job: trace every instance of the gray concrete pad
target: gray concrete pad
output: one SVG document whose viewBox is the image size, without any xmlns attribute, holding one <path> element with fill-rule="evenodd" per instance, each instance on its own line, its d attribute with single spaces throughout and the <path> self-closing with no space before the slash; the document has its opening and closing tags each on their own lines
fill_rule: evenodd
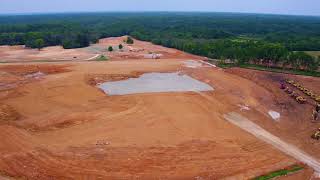
<svg viewBox="0 0 320 180">
<path fill-rule="evenodd" d="M 177 73 L 146 73 L 142 75 L 138 78 L 130 78 L 125 80 L 103 83 L 97 86 L 102 89 L 106 94 L 111 95 L 122 95 L 142 93 L 170 92 L 187 92 L 194 91 L 192 92 L 207 91 L 213 91 L 213 87 L 207 84 L 197 80 L 187 75 L 181 75 Z"/>
</svg>

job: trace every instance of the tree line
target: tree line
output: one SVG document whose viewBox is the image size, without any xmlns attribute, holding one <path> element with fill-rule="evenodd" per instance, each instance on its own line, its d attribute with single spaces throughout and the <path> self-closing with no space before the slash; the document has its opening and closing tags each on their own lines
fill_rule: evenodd
<svg viewBox="0 0 320 180">
<path fill-rule="evenodd" d="M 79 48 L 88 46 L 92 43 L 96 43 L 101 38 L 116 36 L 129 35 L 135 38 L 148 41 L 168 47 L 176 48 L 191 53 L 218 59 L 227 59 L 239 63 L 262 63 L 300 69 L 315 69 L 318 59 L 299 51 L 320 51 L 320 17 L 248 14 L 222 13 L 158 13 L 89 13 L 67 14 L 34 15 L 0 16 L 0 45 L 24 45 L 31 48 L 40 48 L 50 46 L 60 45 L 66 48 Z"/>
</svg>

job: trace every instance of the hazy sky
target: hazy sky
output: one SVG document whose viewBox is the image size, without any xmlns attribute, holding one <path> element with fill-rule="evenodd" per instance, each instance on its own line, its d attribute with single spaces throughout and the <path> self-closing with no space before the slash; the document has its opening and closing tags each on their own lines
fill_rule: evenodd
<svg viewBox="0 0 320 180">
<path fill-rule="evenodd" d="M 0 14 L 11 13 L 30 13 L 63 12 L 95 11 L 203 11 L 226 12 L 238 12 L 261 13 L 284 14 L 312 15 L 316 15 L 320 16 L 320 0 L 0 0 Z"/>
</svg>

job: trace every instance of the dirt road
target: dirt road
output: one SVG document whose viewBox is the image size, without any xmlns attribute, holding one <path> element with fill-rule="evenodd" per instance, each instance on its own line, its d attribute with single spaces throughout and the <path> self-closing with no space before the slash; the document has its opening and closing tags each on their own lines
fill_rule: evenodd
<svg viewBox="0 0 320 180">
<path fill-rule="evenodd" d="M 320 163 L 318 160 L 307 154 L 303 151 L 294 146 L 283 141 L 279 138 L 273 135 L 260 127 L 246 118 L 237 113 L 233 112 L 230 113 L 225 115 L 224 114 L 224 118 L 235 125 L 252 134 L 258 138 L 272 145 L 283 152 L 295 158 L 300 161 L 305 163 L 311 167 L 317 172 L 320 172 Z"/>
</svg>

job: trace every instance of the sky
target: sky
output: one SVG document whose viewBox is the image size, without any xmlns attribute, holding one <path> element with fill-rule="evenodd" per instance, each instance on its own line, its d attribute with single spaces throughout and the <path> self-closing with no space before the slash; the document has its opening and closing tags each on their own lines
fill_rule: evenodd
<svg viewBox="0 0 320 180">
<path fill-rule="evenodd" d="M 115 11 L 193 11 L 216 12 L 233 12 L 254 13 L 277 14 L 304 15 L 311 15 L 320 16 L 320 0 L 156 0 L 158 1 L 152 0 L 0 0 L 0 14 L 48 13 L 61 12 L 91 12 L 102 11 L 106 12 L 110 11 L 114 12 Z"/>
</svg>

